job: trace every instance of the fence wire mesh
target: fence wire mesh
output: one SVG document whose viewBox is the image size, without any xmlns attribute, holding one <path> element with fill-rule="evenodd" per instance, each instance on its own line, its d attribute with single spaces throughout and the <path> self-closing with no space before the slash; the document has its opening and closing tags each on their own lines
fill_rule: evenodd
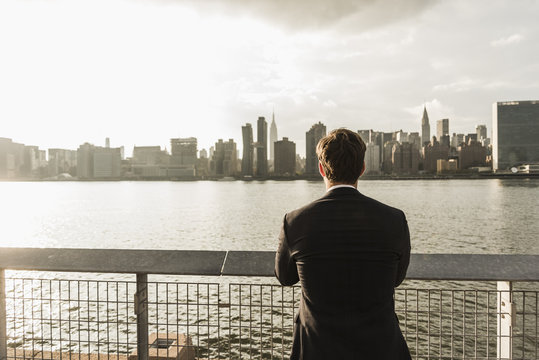
<svg viewBox="0 0 539 360">
<path fill-rule="evenodd" d="M 243 282 L 239 282 L 148 282 L 148 330 L 150 359 L 288 359 L 291 346 L 294 314 L 297 310 L 301 294 L 301 288 Z M 6 278 L 6 311 L 8 359 L 98 360 L 102 359 L 133 360 L 137 359 L 137 320 L 134 306 L 135 282 L 127 281 L 40 279 L 31 278 Z M 402 330 L 414 359 L 497 359 L 499 299 L 495 283 L 431 282 L 409 281 L 395 291 L 395 307 Z M 513 359 L 539 359 L 538 322 L 539 297 L 538 283 L 522 283 L 511 293 L 514 306 L 512 337 Z"/>
</svg>

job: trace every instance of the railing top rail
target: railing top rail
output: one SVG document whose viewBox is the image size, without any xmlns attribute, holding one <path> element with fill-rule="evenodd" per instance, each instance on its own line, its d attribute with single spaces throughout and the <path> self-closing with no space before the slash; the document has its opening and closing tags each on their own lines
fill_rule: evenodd
<svg viewBox="0 0 539 360">
<path fill-rule="evenodd" d="M 184 275 L 207 275 L 262 276 L 273 276 L 275 253 L 270 251 L 216 251 L 170 250 L 89 249 L 33 248 L 0 248 L 0 269 L 49 271 L 54 272 L 136 273 Z M 478 254 L 412 254 L 406 279 L 423 280 L 471 280 L 494 281 L 539 281 L 539 255 L 500 255 Z"/>
</svg>

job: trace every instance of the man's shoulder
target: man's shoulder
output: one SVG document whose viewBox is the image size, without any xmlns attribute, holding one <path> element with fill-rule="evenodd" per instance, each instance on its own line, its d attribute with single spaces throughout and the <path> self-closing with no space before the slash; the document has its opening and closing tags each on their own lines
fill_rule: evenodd
<svg viewBox="0 0 539 360">
<path fill-rule="evenodd" d="M 384 217 L 401 217 L 405 218 L 404 212 L 399 209 L 372 198 L 364 195 L 357 191 L 353 196 L 340 197 L 333 194 L 326 194 L 320 198 L 313 201 L 301 207 L 291 211 L 286 214 L 287 221 L 291 221 L 298 218 L 309 217 L 319 214 L 319 212 L 329 209 L 333 206 L 337 207 L 340 206 L 340 202 L 356 202 L 358 207 L 363 207 Z"/>
</svg>

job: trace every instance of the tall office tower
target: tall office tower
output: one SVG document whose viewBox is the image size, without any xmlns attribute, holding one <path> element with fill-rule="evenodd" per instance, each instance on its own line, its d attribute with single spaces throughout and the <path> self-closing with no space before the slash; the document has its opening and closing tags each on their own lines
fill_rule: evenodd
<svg viewBox="0 0 539 360">
<path fill-rule="evenodd" d="M 121 148 L 109 148 L 95 147 L 93 153 L 93 178 L 116 178 L 120 177 L 121 173 Z"/>
<path fill-rule="evenodd" d="M 253 132 L 251 123 L 246 123 L 246 125 L 242 127 L 243 150 L 243 154 L 241 170 L 241 174 L 244 176 L 253 176 L 254 155 L 253 138 Z"/>
<path fill-rule="evenodd" d="M 105 140 L 105 146 L 106 148 L 110 148 L 110 138 L 107 137 Z"/>
<path fill-rule="evenodd" d="M 293 142 L 288 140 L 285 136 L 281 141 L 275 141 L 275 167 L 274 174 L 282 176 L 291 176 L 295 175 L 296 161 L 296 144 Z"/>
<path fill-rule="evenodd" d="M 259 117 L 257 123 L 257 167 L 256 176 L 267 176 L 268 170 L 267 148 L 268 144 L 267 129 L 267 123 L 264 117 Z"/>
<path fill-rule="evenodd" d="M 395 140 L 389 140 L 384 143 L 383 152 L 382 169 L 384 173 L 389 174 L 393 172 L 393 160 L 392 156 L 393 150 L 394 145 L 399 143 Z"/>
<path fill-rule="evenodd" d="M 423 145 L 428 144 L 430 141 L 430 127 L 428 115 L 426 110 L 426 106 L 425 105 L 421 123 L 421 141 Z"/>
<path fill-rule="evenodd" d="M 190 165 L 194 166 L 196 164 L 197 156 L 197 139 L 194 137 L 187 138 L 174 138 L 170 140 L 171 144 L 171 164 L 176 165 Z"/>
<path fill-rule="evenodd" d="M 228 142 L 224 142 L 220 138 L 216 144 L 215 142 L 215 150 L 212 158 L 210 164 L 211 171 L 214 175 L 223 176 L 232 176 L 236 174 L 237 156 L 236 143 L 230 138 Z"/>
<path fill-rule="evenodd" d="M 452 137 L 451 138 L 451 147 L 457 148 L 459 145 L 463 143 L 465 139 L 465 135 L 463 134 L 459 134 L 453 133 Z"/>
<path fill-rule="evenodd" d="M 437 121 L 437 136 L 438 140 L 440 140 L 442 136 L 449 135 L 449 119 L 442 119 Z"/>
<path fill-rule="evenodd" d="M 375 142 L 371 142 L 366 144 L 365 161 L 365 175 L 374 174 L 379 174 L 380 170 L 380 146 L 374 143 Z"/>
<path fill-rule="evenodd" d="M 421 147 L 421 142 L 420 137 L 418 132 L 411 132 L 413 133 L 409 133 L 408 140 L 408 142 L 415 144 L 417 149 L 420 149 Z"/>
<path fill-rule="evenodd" d="M 487 138 L 487 129 L 486 125 L 477 125 L 476 128 L 477 137 L 478 141 L 480 141 Z"/>
<path fill-rule="evenodd" d="M 80 145 L 77 151 L 77 178 L 92 178 L 94 171 L 93 166 L 94 168 L 94 154 L 95 146 L 89 143 L 85 143 Z"/>
<path fill-rule="evenodd" d="M 367 144 L 373 141 L 371 138 L 373 130 L 358 130 L 357 132 L 360 136 L 366 145 Z"/>
<path fill-rule="evenodd" d="M 449 119 L 442 119 L 437 121 L 437 137 L 439 142 L 444 146 L 450 147 L 449 125 Z"/>
<path fill-rule="evenodd" d="M 471 140 L 467 143 L 462 143 L 458 148 L 459 163 L 458 164 L 461 170 L 470 168 L 471 167 L 481 167 L 486 166 L 487 151 L 486 147 L 482 146 L 480 142 Z"/>
<path fill-rule="evenodd" d="M 48 172 L 49 176 L 54 176 L 58 175 L 62 173 L 68 173 L 74 176 L 76 175 L 77 159 L 77 150 L 57 149 L 48 149 Z"/>
<path fill-rule="evenodd" d="M 493 104 L 492 151 L 493 170 L 505 170 L 522 163 L 539 162 L 539 100 L 533 101 L 522 101 L 498 102 Z"/>
<path fill-rule="evenodd" d="M 310 130 L 306 132 L 306 157 L 305 174 L 312 175 L 318 174 L 318 159 L 316 153 L 316 146 L 320 140 L 326 135 L 326 126 L 320 122 L 313 125 Z"/>
<path fill-rule="evenodd" d="M 397 143 L 393 145 L 392 152 L 392 169 L 393 173 L 400 174 L 415 174 L 418 172 L 419 156 L 419 152 L 415 145 L 411 143 L 405 142 L 403 143 Z"/>
<path fill-rule="evenodd" d="M 135 146 L 133 150 L 132 161 L 133 165 L 150 165 L 167 164 L 169 161 L 169 156 L 166 151 L 162 150 L 160 146 Z"/>
<path fill-rule="evenodd" d="M 395 140 L 399 142 L 400 143 L 409 142 L 408 138 L 409 136 L 409 134 L 400 130 L 395 133 Z"/>
<path fill-rule="evenodd" d="M 423 147 L 423 162 L 424 170 L 428 172 L 437 172 L 437 160 L 441 159 L 444 160 L 448 160 L 449 156 L 449 147 L 441 144 L 437 141 L 434 135 L 432 141 Z"/>
<path fill-rule="evenodd" d="M 23 144 L 13 142 L 12 139 L 6 138 L 0 138 L 0 178 L 14 178 L 20 176 L 20 171 L 24 164 L 24 151 L 25 145 Z"/>
<path fill-rule="evenodd" d="M 270 161 L 274 161 L 275 158 L 274 153 L 274 144 L 277 140 L 278 142 L 278 137 L 277 126 L 276 126 L 274 113 L 272 113 L 272 121 L 270 127 Z"/>
</svg>

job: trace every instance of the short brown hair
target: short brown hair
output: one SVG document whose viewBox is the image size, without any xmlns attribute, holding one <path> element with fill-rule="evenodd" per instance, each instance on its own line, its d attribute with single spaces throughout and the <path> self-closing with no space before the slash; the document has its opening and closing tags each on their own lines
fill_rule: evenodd
<svg viewBox="0 0 539 360">
<path fill-rule="evenodd" d="M 318 142 L 316 150 L 318 158 L 325 173 L 327 179 L 333 182 L 349 184 L 354 184 L 360 177 L 364 162 L 366 146 L 359 134 L 344 128 L 340 128 L 332 131 Z"/>
</svg>

